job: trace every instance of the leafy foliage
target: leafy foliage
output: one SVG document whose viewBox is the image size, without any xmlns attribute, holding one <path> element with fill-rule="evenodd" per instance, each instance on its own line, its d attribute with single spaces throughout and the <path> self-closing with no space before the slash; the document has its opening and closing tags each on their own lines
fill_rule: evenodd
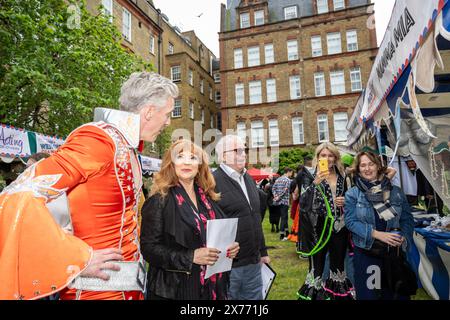
<svg viewBox="0 0 450 320">
<path fill-rule="evenodd" d="M 279 168 L 278 172 L 279 174 L 283 174 L 284 172 L 284 168 L 287 167 L 292 168 L 290 169 L 296 170 L 297 166 L 301 164 L 303 164 L 303 157 L 307 155 L 313 156 L 313 150 L 311 149 L 291 148 L 293 149 L 284 150 L 279 153 Z"/>
<path fill-rule="evenodd" d="M 133 72 L 152 67 L 128 52 L 120 44 L 121 36 L 116 27 L 103 15 L 93 16 L 87 11 L 83 2 L 70 0 L 29 0 L 25 1 L 9 0 L 0 0 L 0 121 L 30 130 L 50 134 L 65 136 L 76 127 L 92 120 L 93 108 L 98 107 L 118 108 L 118 101 L 121 83 Z"/>
</svg>

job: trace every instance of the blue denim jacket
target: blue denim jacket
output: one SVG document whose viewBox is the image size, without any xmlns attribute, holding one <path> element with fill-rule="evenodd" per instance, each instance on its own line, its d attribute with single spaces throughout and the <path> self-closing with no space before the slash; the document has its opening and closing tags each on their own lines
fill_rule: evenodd
<svg viewBox="0 0 450 320">
<path fill-rule="evenodd" d="M 356 247 L 364 249 L 370 249 L 374 241 L 372 237 L 372 232 L 375 227 L 375 222 L 374 209 L 372 205 L 366 198 L 363 192 L 357 187 L 352 187 L 345 195 L 344 217 L 346 226 L 352 234 L 352 239 Z M 394 228 L 400 228 L 403 236 L 405 237 L 407 246 L 412 243 L 412 239 L 414 228 L 414 221 L 409 204 L 403 192 L 398 187 L 394 186 L 390 193 L 390 202 L 392 207 L 394 207 L 398 215 L 387 222 L 387 230 Z"/>
</svg>

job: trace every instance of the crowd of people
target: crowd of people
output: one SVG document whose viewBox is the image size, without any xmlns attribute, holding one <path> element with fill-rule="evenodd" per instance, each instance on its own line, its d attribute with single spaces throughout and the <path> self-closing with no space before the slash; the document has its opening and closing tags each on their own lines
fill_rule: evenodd
<svg viewBox="0 0 450 320">
<path fill-rule="evenodd" d="M 279 178 L 269 177 L 258 185 L 246 171 L 246 144 L 238 135 L 226 135 L 220 139 L 215 148 L 219 166 L 213 173 L 210 168 L 208 156 L 202 148 L 187 140 L 178 140 L 172 144 L 163 157 L 160 171 L 154 174 L 151 190 L 144 204 L 140 203 L 143 182 L 138 156 L 138 148 L 142 140 L 152 142 L 169 122 L 178 89 L 170 80 L 154 73 L 133 73 L 122 87 L 120 99 L 121 110 L 111 110 L 99 121 L 86 124 L 74 130 L 55 153 L 36 162 L 30 160 L 29 167 L 0 194 L 0 299 L 41 299 L 58 294 L 59 299 L 90 299 L 213 300 L 220 299 L 243 300 L 262 300 L 261 263 L 270 263 L 262 225 L 267 207 L 272 231 L 279 233 L 280 241 L 294 240 L 299 256 L 309 260 L 309 271 L 298 291 L 299 300 L 406 299 L 414 292 L 412 285 L 398 286 L 393 263 L 405 264 L 405 252 L 412 243 L 413 221 L 409 204 L 401 189 L 390 183 L 396 170 L 382 166 L 378 155 L 368 152 L 342 157 L 337 147 L 331 143 L 323 143 L 317 147 L 313 156 L 306 156 L 296 170 L 286 167 Z M 207 247 L 207 221 L 225 218 L 238 218 L 236 240 L 227 247 L 226 257 L 232 260 L 231 270 L 206 277 L 206 268 L 215 264 L 222 253 L 218 248 Z M 380 270 L 380 280 L 368 287 L 374 266 Z M 402 281 L 410 285 L 412 280 L 402 277 Z M 289 230 L 289 216 L 295 221 Z"/>
</svg>

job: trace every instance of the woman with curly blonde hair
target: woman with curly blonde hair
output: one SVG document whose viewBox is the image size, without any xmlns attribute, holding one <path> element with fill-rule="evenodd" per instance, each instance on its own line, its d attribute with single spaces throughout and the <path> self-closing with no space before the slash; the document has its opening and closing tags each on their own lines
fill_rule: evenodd
<svg viewBox="0 0 450 320">
<path fill-rule="evenodd" d="M 177 140 L 169 149 L 163 157 L 161 169 L 155 176 L 150 197 L 143 206 L 142 217 L 141 251 L 145 260 L 149 263 L 149 267 L 147 287 L 148 299 L 205 300 L 227 299 L 228 274 L 224 273 L 219 273 L 205 279 L 206 266 L 215 264 L 221 252 L 215 248 L 206 248 L 206 221 L 225 217 L 216 202 L 221 196 L 214 191 L 215 182 L 208 166 L 208 158 L 205 152 L 198 146 L 188 140 Z M 228 248 L 227 257 L 233 259 L 239 251 L 239 246 L 236 242 Z"/>
</svg>

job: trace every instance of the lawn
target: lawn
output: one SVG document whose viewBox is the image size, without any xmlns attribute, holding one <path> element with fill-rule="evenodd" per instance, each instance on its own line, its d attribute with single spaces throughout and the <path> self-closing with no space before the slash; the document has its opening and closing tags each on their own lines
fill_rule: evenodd
<svg viewBox="0 0 450 320">
<path fill-rule="evenodd" d="M 273 247 L 268 250 L 271 261 L 271 265 L 277 274 L 277 276 L 269 294 L 268 300 L 297 300 L 296 292 L 303 283 L 308 272 L 308 259 L 300 259 L 296 253 L 295 243 L 288 241 L 279 241 L 279 233 L 271 233 L 269 220 L 268 217 L 269 215 L 267 211 L 263 223 L 263 228 L 267 247 Z M 423 289 L 419 289 L 417 295 L 412 297 L 413 300 L 432 300 Z M 289 221 L 290 227 L 292 224 L 292 220 Z"/>
</svg>

